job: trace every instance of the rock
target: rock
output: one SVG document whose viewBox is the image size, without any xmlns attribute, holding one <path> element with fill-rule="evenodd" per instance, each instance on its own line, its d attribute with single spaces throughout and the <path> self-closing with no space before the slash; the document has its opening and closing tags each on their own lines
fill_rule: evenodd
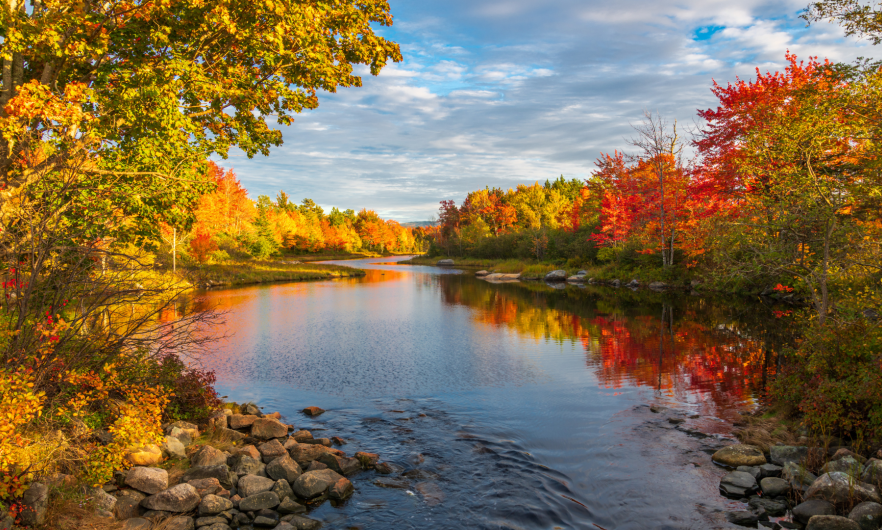
<svg viewBox="0 0 882 530">
<path fill-rule="evenodd" d="M 325 412 L 325 410 L 315 406 L 311 406 L 306 408 L 302 410 L 302 412 L 310 416 L 316 416 L 321 414 Z"/>
<path fill-rule="evenodd" d="M 311 444 L 298 444 L 290 447 L 289 450 L 289 454 L 302 468 L 307 466 L 313 461 L 319 458 L 321 455 L 335 452 L 321 445 Z"/>
<path fill-rule="evenodd" d="M 280 438 L 285 437 L 288 431 L 287 426 L 277 420 L 268 418 L 260 418 L 255 420 L 251 428 L 251 436 L 263 440 L 269 440 L 275 438 Z"/>
<path fill-rule="evenodd" d="M 759 466 L 766 463 L 765 457 L 761 449 L 753 445 L 741 444 L 736 444 L 719 449 L 712 457 L 714 462 L 734 468 L 741 466 Z"/>
<path fill-rule="evenodd" d="M 176 513 L 181 513 L 188 512 L 195 509 L 200 504 L 200 498 L 198 493 L 194 487 L 185 483 L 179 484 L 168 489 L 146 498 L 142 501 L 142 506 L 150 510 L 158 510 Z"/>
<path fill-rule="evenodd" d="M 265 509 L 272 509 L 279 505 L 280 501 L 276 493 L 269 491 L 265 491 L 261 493 L 243 498 L 239 503 L 239 510 L 244 512 Z"/>
<path fill-rule="evenodd" d="M 835 461 L 845 457 L 850 457 L 861 463 L 862 466 L 866 464 L 868 460 L 864 457 L 855 453 L 849 449 L 844 447 L 837 450 L 831 458 L 831 461 Z"/>
<path fill-rule="evenodd" d="M 569 282 L 579 283 L 584 282 L 585 278 L 584 276 L 575 275 L 567 278 L 565 279 Z"/>
<path fill-rule="evenodd" d="M 831 460 L 822 467 L 821 472 L 823 474 L 833 472 L 842 472 L 857 479 L 860 479 L 863 466 L 861 463 L 851 456 L 843 456 L 836 460 Z"/>
<path fill-rule="evenodd" d="M 351 482 L 345 478 L 341 478 L 330 487 L 329 494 L 330 498 L 338 500 L 342 500 L 350 496 L 354 491 L 354 487 Z"/>
<path fill-rule="evenodd" d="M 296 515 L 288 522 L 297 530 L 316 530 L 320 529 L 322 525 L 321 522 L 305 517 Z"/>
<path fill-rule="evenodd" d="M 649 288 L 655 290 L 663 290 L 667 288 L 668 287 L 666 283 L 664 282 L 657 281 L 649 283 Z"/>
<path fill-rule="evenodd" d="M 143 518 L 136 517 L 134 518 L 128 518 L 123 525 L 122 530 L 151 530 L 153 526 L 152 522 L 148 520 Z"/>
<path fill-rule="evenodd" d="M 91 488 L 90 490 L 93 505 L 99 509 L 108 512 L 113 512 L 118 501 L 117 498 L 109 494 L 100 488 Z"/>
<path fill-rule="evenodd" d="M 423 498 L 429 506 L 434 506 L 439 504 L 444 501 L 445 496 L 440 487 L 435 482 L 422 482 L 415 485 L 415 489 L 422 494 Z"/>
<path fill-rule="evenodd" d="M 300 497 L 305 498 L 310 498 L 315 497 L 326 491 L 339 480 L 342 476 L 330 469 L 312 471 L 304 473 L 292 484 L 293 491 Z"/>
<path fill-rule="evenodd" d="M 192 467 L 185 472 L 181 478 L 181 482 L 187 483 L 195 480 L 211 478 L 217 479 L 219 483 L 223 488 L 228 489 L 234 487 L 230 478 L 230 468 L 225 464 L 210 466 Z"/>
<path fill-rule="evenodd" d="M 186 447 L 190 446 L 194 442 L 194 438 L 186 431 L 176 427 L 171 427 L 167 432 L 167 437 L 172 438 L 176 438 Z"/>
<path fill-rule="evenodd" d="M 195 526 L 194 518 L 187 516 L 176 516 L 165 520 L 163 530 L 194 530 Z"/>
<path fill-rule="evenodd" d="M 222 465 L 227 465 L 227 455 L 223 452 L 209 445 L 204 445 L 197 450 L 190 458 L 191 464 L 194 467 L 200 467 Z"/>
<path fill-rule="evenodd" d="M 140 502 L 144 499 L 128 496 L 117 497 L 113 512 L 115 516 L 118 520 L 126 520 L 137 517 L 140 513 Z"/>
<path fill-rule="evenodd" d="M 882 526 L 882 505 L 874 502 L 864 502 L 859 504 L 849 513 L 848 518 L 858 524 L 861 530 L 879 530 Z"/>
<path fill-rule="evenodd" d="M 245 475 L 240 477 L 237 485 L 237 489 L 242 496 L 246 498 L 263 492 L 268 491 L 272 488 L 275 482 L 271 479 L 254 475 Z"/>
<path fill-rule="evenodd" d="M 228 417 L 225 413 L 221 411 L 217 411 L 210 416 L 208 420 L 208 430 L 211 431 L 227 429 L 229 428 L 229 424 Z"/>
<path fill-rule="evenodd" d="M 343 439 L 342 438 L 337 436 L 333 436 L 332 438 L 331 436 L 331 441 L 334 445 L 338 445 L 338 446 L 342 445 L 346 445 L 347 442 Z"/>
<path fill-rule="evenodd" d="M 273 528 L 277 526 L 280 521 L 279 514 L 271 510 L 261 510 L 255 517 L 252 523 L 255 527 Z"/>
<path fill-rule="evenodd" d="M 206 516 L 200 517 L 196 519 L 195 524 L 197 528 L 206 527 L 210 527 L 216 524 L 226 524 L 228 520 L 224 517 L 213 515 L 215 516 Z"/>
<path fill-rule="evenodd" d="M 239 448 L 235 449 L 232 454 L 234 456 L 241 455 L 245 455 L 257 460 L 261 460 L 261 454 L 254 445 L 249 445 Z"/>
<path fill-rule="evenodd" d="M 293 497 L 294 493 L 289 483 L 285 480 L 277 480 L 274 484 L 270 491 L 276 493 L 280 500 L 282 500 Z"/>
<path fill-rule="evenodd" d="M 795 521 L 804 525 L 814 516 L 823 515 L 836 515 L 835 507 L 830 503 L 826 501 L 818 499 L 813 499 L 805 501 L 793 508 L 792 513 Z"/>
<path fill-rule="evenodd" d="M 302 472 L 300 467 L 287 453 L 283 456 L 275 459 L 266 466 L 266 474 L 271 478 L 275 480 L 285 480 L 292 484 Z"/>
<path fill-rule="evenodd" d="M 170 434 L 171 430 L 178 429 L 188 434 L 192 440 L 196 440 L 199 437 L 200 433 L 198 428 L 195 424 L 183 421 L 177 421 L 166 426 L 165 430 L 166 434 Z"/>
<path fill-rule="evenodd" d="M 325 464 L 330 469 L 342 475 L 350 475 L 362 470 L 361 464 L 357 458 L 349 458 L 341 457 L 328 453 L 318 456 L 317 462 L 318 461 Z"/>
<path fill-rule="evenodd" d="M 41 525 L 45 523 L 47 507 L 48 507 L 49 490 L 47 486 L 39 482 L 33 482 L 24 493 L 21 502 L 24 509 L 19 516 L 23 524 L 30 526 L 34 526 Z"/>
<path fill-rule="evenodd" d="M 129 469 L 126 475 L 125 484 L 148 495 L 160 492 L 168 487 L 168 472 L 163 469 L 137 466 Z"/>
<path fill-rule="evenodd" d="M 245 440 L 248 436 L 238 431 L 230 429 L 219 429 L 215 431 L 215 436 L 219 439 L 224 440 L 228 440 L 234 442 Z"/>
<path fill-rule="evenodd" d="M 866 483 L 878 485 L 882 484 L 882 460 L 876 459 L 870 459 L 866 465 L 861 475 L 861 480 Z"/>
<path fill-rule="evenodd" d="M 805 495 L 806 499 L 821 499 L 836 504 L 844 504 L 850 501 L 865 502 L 863 501 L 882 502 L 875 486 L 858 481 L 841 472 L 832 472 L 821 475 L 808 489 Z"/>
<path fill-rule="evenodd" d="M 148 510 L 143 513 L 141 517 L 148 519 L 156 523 L 160 522 L 161 520 L 166 519 L 174 515 L 173 513 L 164 511 Z"/>
<path fill-rule="evenodd" d="M 241 406 L 242 412 L 246 415 L 253 415 L 258 417 L 262 417 L 263 415 L 259 408 L 256 404 L 252 403 L 246 403 Z"/>
<path fill-rule="evenodd" d="M 765 497 L 776 497 L 784 495 L 790 491 L 791 487 L 789 483 L 783 479 L 772 477 L 767 477 L 760 480 L 760 487 Z"/>
<path fill-rule="evenodd" d="M 310 440 L 314 438 L 310 431 L 306 430 L 300 430 L 291 435 L 296 442 L 301 443 L 305 440 Z"/>
<path fill-rule="evenodd" d="M 436 264 L 436 266 L 453 266 L 454 264 L 454 260 L 450 259 L 440 259 Z"/>
<path fill-rule="evenodd" d="M 859 525 L 855 522 L 847 518 L 833 515 L 818 515 L 811 518 L 806 526 L 806 530 L 861 530 Z"/>
<path fill-rule="evenodd" d="M 154 466 L 162 461 L 162 451 L 158 446 L 151 444 L 142 446 L 129 448 L 126 453 L 125 458 L 134 466 L 142 466 L 149 467 Z"/>
<path fill-rule="evenodd" d="M 315 471 L 324 469 L 328 469 L 327 465 L 317 460 L 316 460 L 312 462 L 311 462 L 308 467 L 306 471 Z"/>
<path fill-rule="evenodd" d="M 380 474 L 390 474 L 394 472 L 393 467 L 389 463 L 385 462 L 379 462 L 374 466 L 375 471 Z"/>
<path fill-rule="evenodd" d="M 206 527 L 202 527 L 202 530 L 231 530 L 231 527 L 229 525 L 222 523 L 217 523 Z"/>
<path fill-rule="evenodd" d="M 803 446 L 772 446 L 770 449 L 770 459 L 773 464 L 784 466 L 788 463 L 795 463 L 799 464 L 807 459 L 808 453 L 808 448 Z"/>
<path fill-rule="evenodd" d="M 554 282 L 565 281 L 567 278 L 567 274 L 565 270 L 555 270 L 548 273 L 544 276 L 544 280 L 548 282 Z"/>
<path fill-rule="evenodd" d="M 356 452 L 354 457 L 357 458 L 361 465 L 365 469 L 371 469 L 375 467 L 379 460 L 379 455 L 374 453 L 362 452 Z"/>
<path fill-rule="evenodd" d="M 783 515 L 787 512 L 788 506 L 786 502 L 774 500 L 770 498 L 760 497 L 753 497 L 748 502 L 748 506 L 756 510 L 762 508 L 769 516 L 779 516 Z"/>
<path fill-rule="evenodd" d="M 300 443 L 311 444 L 317 444 L 322 445 L 326 447 L 331 447 L 332 445 L 330 438 L 315 438 L 306 440 Z"/>
<path fill-rule="evenodd" d="M 216 478 L 208 478 L 204 479 L 199 479 L 186 482 L 195 488 L 200 496 L 201 497 L 212 494 L 216 494 L 224 489 Z"/>
<path fill-rule="evenodd" d="M 489 272 L 485 270 L 480 270 L 482 271 L 477 271 L 475 274 L 476 277 L 482 277 L 486 276 L 490 274 Z"/>
<path fill-rule="evenodd" d="M 765 464 L 759 467 L 761 474 L 761 478 L 774 477 L 780 477 L 783 469 L 782 467 L 774 464 Z"/>
<path fill-rule="evenodd" d="M 305 513 L 307 508 L 303 505 L 296 502 L 291 498 L 284 498 L 280 503 L 278 507 L 276 508 L 279 513 L 286 514 Z"/>
<path fill-rule="evenodd" d="M 167 436 L 164 442 L 159 445 L 165 457 L 175 459 L 182 459 L 186 458 L 185 446 L 183 444 L 178 438 Z"/>
<path fill-rule="evenodd" d="M 286 450 L 278 440 L 274 439 L 260 445 L 258 448 L 262 461 L 267 464 L 280 457 L 285 456 L 288 454 Z"/>
<path fill-rule="evenodd" d="M 237 476 L 248 475 L 260 475 L 264 472 L 266 465 L 262 463 L 260 459 L 256 459 L 244 454 L 238 454 L 240 455 L 235 455 L 230 459 L 231 465 L 231 469 Z"/>
<path fill-rule="evenodd" d="M 817 478 L 816 476 L 809 472 L 802 466 L 793 462 L 788 462 L 783 466 L 781 477 L 789 482 L 792 488 L 801 492 L 805 492 Z"/>
<path fill-rule="evenodd" d="M 727 521 L 738 526 L 756 528 L 759 520 L 759 516 L 749 511 L 734 511 L 732 512 L 727 512 L 726 517 Z"/>
<path fill-rule="evenodd" d="M 735 471 L 740 471 L 745 472 L 752 475 L 758 482 L 761 477 L 761 471 L 759 467 L 747 466 L 738 466 Z"/>
<path fill-rule="evenodd" d="M 234 414 L 229 417 L 229 425 L 231 429 L 244 429 L 252 426 L 254 422 L 259 418 L 255 415 L 246 415 Z"/>
<path fill-rule="evenodd" d="M 748 496 L 756 490 L 758 486 L 754 477 L 747 473 L 739 471 L 733 471 L 723 477 L 719 486 L 721 494 L 730 498 L 739 499 Z"/>
<path fill-rule="evenodd" d="M 211 515 L 215 515 L 233 508 L 233 504 L 230 500 L 211 494 L 209 494 L 203 497 L 199 505 L 199 516 Z"/>
</svg>

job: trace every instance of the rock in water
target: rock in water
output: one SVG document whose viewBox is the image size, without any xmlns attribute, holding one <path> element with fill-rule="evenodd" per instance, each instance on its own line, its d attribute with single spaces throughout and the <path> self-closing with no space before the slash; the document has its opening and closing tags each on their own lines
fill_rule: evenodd
<svg viewBox="0 0 882 530">
<path fill-rule="evenodd" d="M 43 484 L 38 482 L 33 482 L 25 492 L 22 498 L 22 505 L 27 508 L 21 512 L 20 517 L 23 524 L 30 526 L 35 526 L 44 524 L 48 503 L 49 491 L 48 487 Z"/>
<path fill-rule="evenodd" d="M 555 270 L 546 274 L 544 278 L 545 281 L 552 282 L 566 281 L 567 277 L 567 274 L 565 270 Z"/>
<path fill-rule="evenodd" d="M 849 513 L 848 518 L 858 524 L 861 530 L 879 530 L 882 526 L 882 505 L 874 502 L 864 502 L 859 504 Z"/>
<path fill-rule="evenodd" d="M 454 260 L 450 259 L 441 259 L 443 260 L 439 260 L 436 264 L 438 266 L 453 266 L 454 264 Z"/>
<path fill-rule="evenodd" d="M 755 478 L 751 475 L 747 473 L 739 471 L 734 471 L 723 477 L 720 484 L 720 492 L 725 496 L 731 498 L 738 499 L 749 496 L 752 493 L 757 490 L 757 484 Z"/>
<path fill-rule="evenodd" d="M 325 410 L 315 406 L 311 406 L 304 409 L 303 408 L 303 413 L 304 413 L 310 416 L 316 416 L 321 414 L 325 412 Z"/>
<path fill-rule="evenodd" d="M 364 469 L 373 469 L 377 464 L 379 460 L 379 455 L 374 453 L 362 452 L 356 452 L 354 456 L 357 458 Z"/>
<path fill-rule="evenodd" d="M 715 453 L 712 458 L 715 462 L 731 467 L 736 468 L 739 466 L 760 466 L 767 463 L 762 450 L 755 446 L 744 444 L 736 444 L 722 448 Z"/>
<path fill-rule="evenodd" d="M 156 494 L 168 487 L 168 474 L 166 470 L 158 468 L 152 468 L 137 466 L 128 470 L 125 480 L 126 484 L 139 491 L 149 494 Z"/>
<path fill-rule="evenodd" d="M 344 477 L 329 469 L 313 471 L 303 473 L 292 485 L 293 490 L 299 497 L 306 498 L 310 498 L 315 497 L 326 491 L 340 479 Z"/>
<path fill-rule="evenodd" d="M 351 482 L 345 478 L 341 478 L 330 487 L 329 494 L 330 498 L 338 500 L 342 500 L 350 496 L 354 491 L 354 487 Z"/>
<path fill-rule="evenodd" d="M 142 501 L 142 506 L 150 510 L 156 510 L 177 513 L 189 512 L 195 509 L 199 505 L 200 501 L 198 493 L 194 487 L 188 484 L 180 484 L 161 492 L 146 498 Z"/>
<path fill-rule="evenodd" d="M 315 444 L 298 444 L 290 446 L 289 450 L 289 454 L 291 458 L 299 464 L 302 468 L 307 466 L 313 461 L 318 459 L 321 455 L 335 452 L 330 449 L 321 445 Z"/>
<path fill-rule="evenodd" d="M 811 518 L 806 526 L 806 530 L 861 530 L 857 523 L 847 518 L 833 515 L 819 515 Z"/>
<path fill-rule="evenodd" d="M 836 515 L 835 507 L 830 503 L 826 501 L 818 499 L 812 499 L 804 502 L 794 507 L 792 511 L 794 520 L 799 523 L 805 525 L 812 517 L 820 515 Z"/>
<path fill-rule="evenodd" d="M 831 472 L 820 476 L 806 491 L 806 499 L 821 499 L 836 504 L 844 504 L 851 501 L 863 502 L 865 501 L 882 502 L 874 486 L 856 480 L 845 473 L 839 472 Z"/>
<path fill-rule="evenodd" d="M 276 507 L 277 511 L 283 514 L 306 513 L 306 507 L 296 502 L 291 498 L 287 498 L 282 500 L 277 508 Z"/>
</svg>

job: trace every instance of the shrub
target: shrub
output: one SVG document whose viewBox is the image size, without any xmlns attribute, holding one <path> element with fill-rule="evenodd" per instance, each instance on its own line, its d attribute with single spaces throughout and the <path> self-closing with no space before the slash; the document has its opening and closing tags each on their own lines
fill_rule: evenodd
<svg viewBox="0 0 882 530">
<path fill-rule="evenodd" d="M 230 260 L 231 258 L 230 254 L 224 250 L 217 250 L 212 252 L 210 256 L 214 262 L 222 262 Z"/>
<path fill-rule="evenodd" d="M 277 248 L 274 242 L 265 237 L 262 236 L 257 238 L 251 246 L 251 253 L 255 258 L 262 259 L 267 258 L 276 252 Z"/>
<path fill-rule="evenodd" d="M 189 246 L 191 255 L 197 262 L 201 264 L 206 262 L 210 256 L 212 252 L 218 250 L 218 245 L 213 240 L 210 234 L 203 232 L 199 232 L 190 242 Z"/>
<path fill-rule="evenodd" d="M 213 386 L 216 381 L 216 377 L 213 371 L 187 366 L 178 356 L 169 353 L 157 361 L 157 367 L 153 372 L 156 377 L 156 384 L 164 388 L 172 396 L 163 414 L 165 421 L 174 421 L 183 420 L 195 423 L 206 423 L 211 413 L 222 407 L 222 402 Z"/>
</svg>

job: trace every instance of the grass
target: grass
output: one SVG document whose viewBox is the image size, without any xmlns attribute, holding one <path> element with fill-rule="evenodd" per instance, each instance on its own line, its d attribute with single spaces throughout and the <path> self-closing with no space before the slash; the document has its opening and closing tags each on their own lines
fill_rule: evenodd
<svg viewBox="0 0 882 530">
<path fill-rule="evenodd" d="M 291 264 L 284 262 L 303 261 L 300 256 L 274 260 L 258 260 L 254 259 L 234 260 L 200 266 L 196 265 L 179 268 L 179 272 L 196 286 L 231 286 L 277 282 L 306 281 L 365 276 L 365 270 L 336 265 L 312 263 Z"/>
</svg>

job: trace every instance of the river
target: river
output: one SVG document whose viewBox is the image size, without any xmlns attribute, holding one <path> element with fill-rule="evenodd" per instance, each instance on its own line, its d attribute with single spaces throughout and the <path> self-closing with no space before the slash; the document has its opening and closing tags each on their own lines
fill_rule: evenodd
<svg viewBox="0 0 882 530">
<path fill-rule="evenodd" d="M 236 402 L 253 401 L 268 411 L 281 411 L 285 421 L 323 436 L 339 435 L 348 441 L 343 451 L 372 451 L 416 477 L 401 483 L 403 489 L 381 487 L 372 471 L 353 476 L 356 494 L 342 505 L 323 504 L 309 514 L 333 529 L 540 529 L 601 528 L 607 530 L 728 528 L 720 511 L 734 505 L 717 494 L 717 484 L 724 471 L 711 464 L 709 454 L 728 439 L 737 412 L 754 408 L 776 365 L 771 345 L 780 339 L 771 310 L 760 304 L 710 300 L 685 294 L 586 286 L 551 286 L 543 283 L 491 284 L 455 269 L 394 264 L 398 259 L 335 262 L 367 269 L 366 277 L 307 283 L 279 284 L 202 292 L 194 301 L 196 310 L 215 308 L 226 311 L 226 322 L 218 331 L 226 336 L 202 362 L 217 373 L 219 392 Z M 649 410 L 650 403 L 680 410 L 685 423 L 675 424 Z M 312 404 L 328 410 L 314 420 L 298 412 Z"/>
</svg>

